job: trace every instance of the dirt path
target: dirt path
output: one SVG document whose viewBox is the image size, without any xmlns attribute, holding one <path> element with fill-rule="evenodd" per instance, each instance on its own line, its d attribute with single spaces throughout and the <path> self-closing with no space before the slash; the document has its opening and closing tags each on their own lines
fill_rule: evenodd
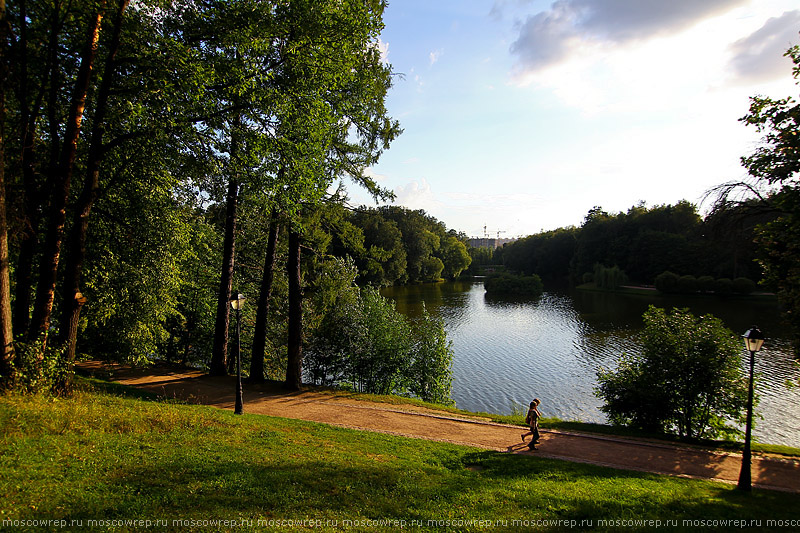
<svg viewBox="0 0 800 533">
<path fill-rule="evenodd" d="M 627 469 L 734 483 L 738 480 L 741 464 L 741 454 L 715 452 L 654 442 L 542 429 L 541 442 L 536 451 L 530 452 L 519 438 L 524 428 L 495 423 L 483 418 L 458 416 L 417 407 L 367 402 L 342 395 L 307 391 L 292 394 L 267 386 L 244 385 L 244 408 L 246 413 L 260 414 L 305 420 L 359 429 L 460 444 L 506 452 L 533 454 L 539 456 Z M 198 371 L 159 367 L 139 369 L 88 362 L 80 365 L 81 369 L 123 384 L 134 386 L 163 396 L 233 410 L 235 380 L 231 377 L 210 377 Z M 754 487 L 800 492 L 800 460 L 753 456 L 752 478 Z"/>
</svg>

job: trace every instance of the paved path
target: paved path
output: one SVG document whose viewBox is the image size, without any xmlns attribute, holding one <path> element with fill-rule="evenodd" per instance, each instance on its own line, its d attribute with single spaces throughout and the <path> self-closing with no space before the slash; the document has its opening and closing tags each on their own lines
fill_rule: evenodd
<svg viewBox="0 0 800 533">
<path fill-rule="evenodd" d="M 734 483 L 738 480 L 741 464 L 741 455 L 673 445 L 657 442 L 542 429 L 540 445 L 536 451 L 530 452 L 519 438 L 524 428 L 494 423 L 485 418 L 458 416 L 417 407 L 366 402 L 347 395 L 307 391 L 288 393 L 267 385 L 261 386 L 244 384 L 244 412 L 312 421 L 359 429 L 467 445 L 506 452 L 522 453 L 577 462 L 583 462 L 618 468 Z M 82 369 L 119 382 L 166 396 L 232 410 L 235 382 L 233 377 L 210 377 L 198 371 L 159 367 L 138 370 L 116 365 L 109 367 L 93 362 L 80 364 Z M 752 464 L 752 478 L 754 487 L 800 492 L 800 460 L 754 456 Z"/>
</svg>

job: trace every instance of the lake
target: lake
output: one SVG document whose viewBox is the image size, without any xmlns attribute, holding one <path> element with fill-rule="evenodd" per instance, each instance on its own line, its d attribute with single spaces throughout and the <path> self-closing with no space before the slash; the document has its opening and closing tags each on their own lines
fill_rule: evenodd
<svg viewBox="0 0 800 533">
<path fill-rule="evenodd" d="M 800 372 L 791 353 L 788 330 L 782 325 L 777 304 L 769 300 L 702 297 L 683 297 L 647 296 L 571 290 L 548 292 L 536 300 L 521 300 L 486 296 L 482 280 L 386 288 L 381 293 L 395 301 L 398 311 L 410 317 L 418 316 L 424 304 L 430 313 L 442 318 L 454 351 L 452 395 L 458 408 L 509 415 L 513 408 L 524 409 L 534 397 L 540 398 L 542 415 L 588 422 L 607 422 L 599 408 L 603 403 L 594 395 L 597 368 L 614 368 L 621 353 L 637 353 L 639 346 L 637 336 L 642 327 L 641 315 L 650 304 L 662 307 L 688 307 L 696 315 L 711 313 L 721 319 L 735 333 L 740 334 L 757 324 L 768 338 L 764 350 L 756 355 L 757 393 L 762 399 L 755 411 L 757 418 L 753 434 L 759 441 L 800 447 L 800 386 L 787 388 L 786 381 L 798 382 Z M 742 349 L 743 370 L 749 354 Z"/>
</svg>

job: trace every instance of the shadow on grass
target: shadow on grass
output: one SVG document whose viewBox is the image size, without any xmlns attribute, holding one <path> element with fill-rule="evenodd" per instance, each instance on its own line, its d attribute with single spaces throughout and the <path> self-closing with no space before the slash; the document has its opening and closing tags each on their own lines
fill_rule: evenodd
<svg viewBox="0 0 800 533">
<path fill-rule="evenodd" d="M 350 430 L 306 427 L 289 436 L 283 431 L 242 435 L 242 446 L 212 444 L 183 450 L 178 447 L 142 461 L 133 461 L 94 478 L 91 486 L 54 505 L 66 519 L 142 517 L 203 520 L 249 518 L 374 519 L 391 518 L 420 521 L 450 519 L 556 519 L 580 521 L 629 517 L 684 520 L 793 518 L 797 495 L 763 491 L 745 495 L 726 485 L 695 481 L 490 451 L 476 452 L 456 446 L 420 443 L 412 439 L 384 437 L 366 438 Z M 347 444 L 325 442 L 334 433 L 346 433 Z M 357 451 L 350 458 L 342 455 L 349 444 Z M 298 446 L 298 438 L 307 440 L 308 446 Z"/>
</svg>

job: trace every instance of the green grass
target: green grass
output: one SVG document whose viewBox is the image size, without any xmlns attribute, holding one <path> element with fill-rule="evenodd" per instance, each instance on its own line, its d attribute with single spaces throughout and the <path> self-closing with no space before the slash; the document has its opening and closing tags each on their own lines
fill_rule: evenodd
<svg viewBox="0 0 800 533">
<path fill-rule="evenodd" d="M 50 520 L 81 521 L 83 530 L 135 530 L 121 522 L 88 522 L 92 520 L 165 520 L 152 530 L 223 531 L 230 527 L 209 525 L 208 519 L 247 520 L 242 530 L 286 530 L 290 528 L 259 527 L 259 520 L 320 520 L 318 530 L 375 531 L 373 520 L 404 520 L 409 529 L 437 530 L 449 520 L 457 523 L 453 531 L 508 531 L 525 529 L 513 521 L 592 521 L 592 531 L 618 530 L 598 520 L 662 520 L 662 529 L 686 530 L 663 527 L 667 520 L 702 520 L 757 519 L 766 527 L 766 519 L 797 519 L 799 495 L 759 490 L 744 495 L 730 485 L 618 470 L 351 430 L 312 423 L 254 415 L 235 416 L 228 411 L 125 396 L 127 389 L 88 381 L 89 388 L 68 399 L 14 395 L 0 396 L 0 529 L 12 529 L 1 520 Z M 496 527 L 469 526 L 465 520 L 491 520 Z M 564 530 L 568 522 L 561 525 L 527 529 Z M 348 527 L 345 520 L 358 521 L 359 527 Z M 31 530 L 61 530 L 54 525 Z M 625 527 L 632 532 L 650 528 Z M 412 519 L 423 526 L 412 528 Z"/>
</svg>

